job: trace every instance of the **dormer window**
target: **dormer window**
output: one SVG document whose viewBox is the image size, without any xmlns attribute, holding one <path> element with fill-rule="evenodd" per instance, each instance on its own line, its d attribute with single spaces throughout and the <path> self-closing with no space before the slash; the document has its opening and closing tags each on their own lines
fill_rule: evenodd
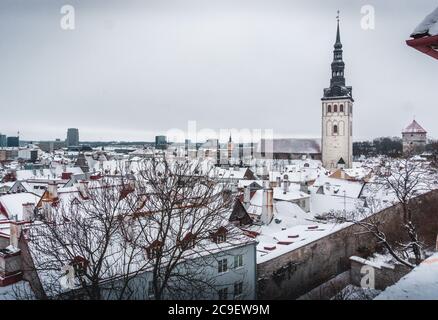
<svg viewBox="0 0 438 320">
<path fill-rule="evenodd" d="M 71 264 L 73 267 L 75 271 L 75 274 L 81 276 L 85 274 L 89 263 L 86 259 L 80 256 L 76 256 L 72 261 Z"/>
<path fill-rule="evenodd" d="M 227 229 L 224 227 L 220 227 L 217 231 L 211 234 L 211 240 L 217 244 L 218 244 L 226 242 L 227 238 Z"/>
<path fill-rule="evenodd" d="M 180 248 L 184 250 L 189 249 L 195 247 L 196 241 L 196 236 L 190 232 L 181 240 L 178 240 L 177 245 L 181 247 Z"/>
<path fill-rule="evenodd" d="M 162 247 L 162 243 L 160 241 L 156 240 L 150 245 L 150 246 L 146 248 L 146 252 L 149 259 L 154 259 L 158 256 L 161 251 Z"/>
</svg>

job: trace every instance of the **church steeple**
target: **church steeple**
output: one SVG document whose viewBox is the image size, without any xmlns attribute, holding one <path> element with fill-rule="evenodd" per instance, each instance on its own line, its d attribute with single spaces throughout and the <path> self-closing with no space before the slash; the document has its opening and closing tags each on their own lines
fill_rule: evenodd
<svg viewBox="0 0 438 320">
<path fill-rule="evenodd" d="M 330 170 L 334 170 L 338 168 L 351 168 L 353 160 L 353 109 L 352 86 L 346 86 L 346 82 L 344 74 L 345 66 L 343 59 L 343 45 L 341 41 L 341 35 L 339 14 L 338 10 L 337 20 L 336 39 L 334 44 L 333 57 L 331 68 L 332 73 L 329 87 L 324 89 L 324 94 L 322 100 L 322 142 L 321 146 L 323 166 Z"/>
<path fill-rule="evenodd" d="M 346 87 L 346 83 L 344 74 L 345 68 L 345 64 L 343 60 L 343 46 L 341 41 L 340 30 L 340 23 L 339 12 L 338 10 L 337 23 L 336 40 L 334 46 L 333 57 L 333 61 L 331 65 L 332 74 L 330 82 L 330 88 L 324 89 L 324 98 L 343 97 L 348 96 L 352 97 L 351 87 Z"/>
</svg>

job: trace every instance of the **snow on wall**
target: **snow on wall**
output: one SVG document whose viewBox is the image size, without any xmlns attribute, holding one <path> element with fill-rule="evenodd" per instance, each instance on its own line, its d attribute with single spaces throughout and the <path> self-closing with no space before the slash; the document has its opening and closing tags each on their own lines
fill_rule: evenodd
<svg viewBox="0 0 438 320">
<path fill-rule="evenodd" d="M 389 287 L 375 299 L 378 300 L 438 300 L 438 252 L 426 260 L 420 265 L 394 285 Z"/>
</svg>

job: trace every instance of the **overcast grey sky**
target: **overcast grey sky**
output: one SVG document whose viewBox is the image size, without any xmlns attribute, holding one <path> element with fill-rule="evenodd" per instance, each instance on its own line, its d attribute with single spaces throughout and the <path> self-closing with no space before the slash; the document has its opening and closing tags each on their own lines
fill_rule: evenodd
<svg viewBox="0 0 438 320">
<path fill-rule="evenodd" d="M 198 128 L 245 128 L 274 129 L 275 135 L 297 137 L 320 137 L 321 92 L 329 83 L 336 24 L 336 10 L 341 9 L 341 37 L 343 42 L 347 84 L 352 85 L 355 102 L 354 134 L 356 140 L 381 136 L 398 135 L 414 116 L 429 132 L 432 137 L 438 137 L 436 93 L 438 62 L 406 46 L 405 41 L 418 23 L 437 6 L 437 1 L 381 0 L 376 1 L 328 0 L 138 0 L 84 0 L 80 1 L 36 0 L 0 0 L 0 132 L 12 135 L 19 130 L 24 140 L 65 138 L 67 127 L 79 127 L 82 140 L 152 140 L 153 136 L 172 128 L 186 129 L 188 120 L 196 120 Z M 60 29 L 60 7 L 69 3 L 76 8 L 76 29 L 68 31 Z M 376 29 L 366 31 L 361 28 L 361 6 L 371 4 L 376 10 Z"/>
</svg>

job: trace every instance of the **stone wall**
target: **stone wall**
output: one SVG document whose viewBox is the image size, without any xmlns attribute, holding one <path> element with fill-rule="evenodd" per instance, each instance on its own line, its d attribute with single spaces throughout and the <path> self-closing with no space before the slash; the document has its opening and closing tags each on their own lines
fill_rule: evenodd
<svg viewBox="0 0 438 320">
<path fill-rule="evenodd" d="M 350 269 L 349 257 L 354 256 L 365 257 L 371 253 L 376 251 L 378 247 L 376 239 L 370 234 L 363 234 L 363 229 L 356 225 L 352 225 L 297 249 L 263 263 L 258 264 L 257 268 L 258 276 L 258 299 L 295 299 L 303 295 L 340 274 Z M 438 189 L 417 198 L 415 206 L 416 210 L 415 221 L 423 241 L 430 246 L 434 246 L 438 230 Z M 399 228 L 401 219 L 400 206 L 393 206 L 375 214 L 386 218 L 382 228 L 390 239 L 402 239 Z"/>
</svg>

